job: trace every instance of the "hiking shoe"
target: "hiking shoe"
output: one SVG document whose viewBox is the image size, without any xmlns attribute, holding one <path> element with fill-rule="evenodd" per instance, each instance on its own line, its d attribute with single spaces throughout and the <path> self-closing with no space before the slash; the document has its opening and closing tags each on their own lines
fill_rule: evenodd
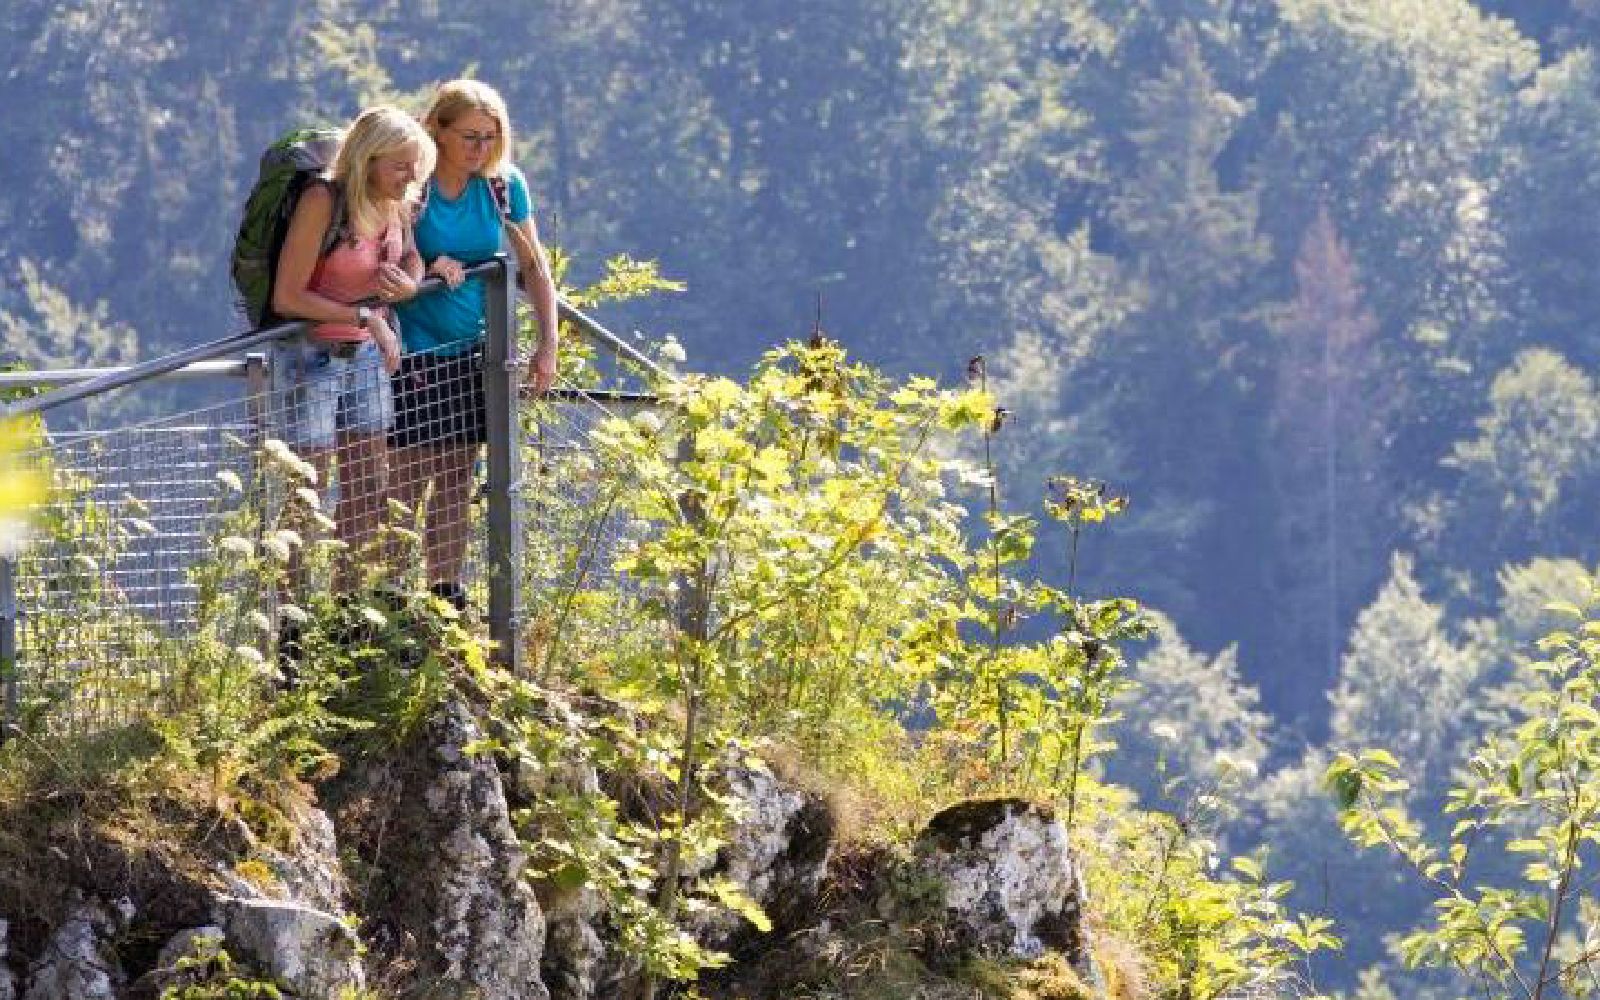
<svg viewBox="0 0 1600 1000">
<path fill-rule="evenodd" d="M 461 583 L 453 581 L 442 581 L 430 585 L 429 592 L 454 607 L 458 614 L 466 614 L 469 604 L 466 588 Z"/>
<path fill-rule="evenodd" d="M 336 645 L 352 651 L 377 644 L 384 633 L 384 628 L 377 622 L 367 617 L 368 609 L 377 612 L 386 621 L 392 623 L 396 612 L 377 594 L 365 596 L 347 593 L 336 595 L 335 600 L 338 610 L 328 634 L 330 641 Z"/>
<path fill-rule="evenodd" d="M 276 659 L 280 678 L 276 685 L 282 690 L 292 690 L 298 681 L 299 665 L 303 655 L 302 632 L 300 623 L 290 620 L 280 621 L 276 644 Z"/>
</svg>

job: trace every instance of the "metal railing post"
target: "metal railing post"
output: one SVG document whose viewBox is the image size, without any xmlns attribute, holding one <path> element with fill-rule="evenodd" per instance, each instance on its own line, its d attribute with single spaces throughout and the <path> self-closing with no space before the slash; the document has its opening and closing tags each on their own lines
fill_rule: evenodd
<svg viewBox="0 0 1600 1000">
<path fill-rule="evenodd" d="M 246 405 L 250 425 L 249 488 L 256 499 L 256 540 L 258 544 L 264 539 L 268 525 L 279 517 L 281 499 L 271 487 L 270 477 L 264 459 L 266 441 L 273 436 L 272 422 L 271 393 L 274 387 L 274 367 L 268 354 L 254 351 L 245 357 Z M 261 596 L 262 610 L 273 627 L 263 631 L 257 636 L 256 647 L 268 663 L 272 662 L 279 611 L 279 587 L 267 586 Z"/>
<path fill-rule="evenodd" d="M 19 691 L 21 666 L 17 654 L 18 606 L 16 598 L 16 563 L 11 556 L 0 557 L 0 746 L 4 744 L 12 734 L 19 721 L 20 704 Z"/>
<path fill-rule="evenodd" d="M 258 352 L 247 355 L 245 359 L 245 371 L 248 412 L 254 438 L 250 443 L 259 450 L 269 435 L 269 414 L 268 397 L 272 384 L 272 377 L 267 354 Z"/>
<path fill-rule="evenodd" d="M 518 674 L 522 664 L 520 628 L 523 551 L 523 491 L 518 404 L 521 369 L 516 340 L 514 286 L 509 258 L 501 252 L 494 267 L 483 278 L 486 292 L 487 324 L 483 376 L 487 421 L 487 554 L 490 638 L 494 644 L 493 660 Z"/>
</svg>

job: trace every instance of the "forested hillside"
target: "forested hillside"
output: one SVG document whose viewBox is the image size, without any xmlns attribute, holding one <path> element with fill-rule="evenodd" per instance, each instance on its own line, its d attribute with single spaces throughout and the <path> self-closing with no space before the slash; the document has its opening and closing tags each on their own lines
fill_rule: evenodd
<svg viewBox="0 0 1600 1000">
<path fill-rule="evenodd" d="M 1600 489 L 1600 292 L 1593 277 L 1600 253 L 1600 13 L 1588 0 L 653 0 L 569 0 L 488 6 L 341 0 L 200 3 L 8 0 L 0 55 L 0 352 L 27 365 L 111 363 L 239 329 L 226 280 L 227 248 L 261 148 L 294 123 L 342 120 L 373 100 L 415 101 L 435 81 L 471 72 L 508 95 L 541 229 L 587 280 L 615 253 L 654 259 L 688 291 L 604 316 L 617 327 L 678 336 L 696 370 L 741 370 L 771 344 L 809 331 L 821 296 L 824 326 L 859 358 L 956 380 L 980 353 L 1010 419 L 998 433 L 1003 492 L 1032 504 L 1058 474 L 1105 480 L 1130 511 L 1074 554 L 1078 581 L 1091 590 L 1133 594 L 1172 623 L 1143 656 L 1111 774 L 1153 799 L 1248 777 L 1225 824 L 1232 846 L 1271 845 L 1277 871 L 1297 880 L 1300 907 L 1337 915 L 1349 944 L 1329 980 L 1350 987 L 1358 970 L 1388 961 L 1381 936 L 1419 919 L 1425 906 L 1388 860 L 1341 846 L 1320 776 L 1334 751 L 1377 744 L 1404 751 L 1418 804 L 1438 804 L 1452 771 L 1519 682 L 1514 659 L 1547 624 L 1546 601 L 1579 597 L 1600 553 L 1592 512 Z M 1042 540 L 1043 571 L 1067 574 L 1067 536 Z M 1410 996 L 1423 988 L 1396 974 L 1389 987 Z"/>
</svg>

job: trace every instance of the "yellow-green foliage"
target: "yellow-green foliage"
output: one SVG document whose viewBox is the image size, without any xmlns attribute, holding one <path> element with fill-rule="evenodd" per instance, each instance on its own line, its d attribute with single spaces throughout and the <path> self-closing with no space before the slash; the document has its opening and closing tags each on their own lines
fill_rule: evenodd
<svg viewBox="0 0 1600 1000">
<path fill-rule="evenodd" d="M 1579 996 L 1600 972 L 1592 940 L 1596 918 L 1590 869 L 1600 815 L 1600 586 L 1592 581 L 1585 605 L 1555 600 L 1543 609 L 1561 624 L 1540 639 L 1505 699 L 1505 719 L 1488 731 L 1460 770 L 1443 808 L 1449 835 L 1435 836 L 1423 818 L 1414 815 L 1413 770 L 1386 749 L 1361 749 L 1339 753 L 1327 770 L 1326 782 L 1340 804 L 1342 827 L 1359 846 L 1390 851 L 1435 899 L 1429 920 L 1398 940 L 1398 954 L 1412 967 L 1460 968 L 1506 995 L 1539 997 L 1547 984 L 1559 983 Z M 1520 867 L 1485 864 L 1483 854 L 1502 851 L 1520 862 Z"/>
<path fill-rule="evenodd" d="M 1154 996 L 1185 996 L 1200 1000 L 1290 988 L 1303 973 L 1306 956 L 1339 945 L 1327 920 L 1296 915 L 1282 904 L 1290 885 L 1269 881 L 1262 857 L 1221 858 L 1219 845 L 1196 826 L 1169 815 L 1137 809 L 1124 791 L 1096 786 L 1089 802 L 1090 828 L 1078 841 L 1097 921 L 1112 940 L 1126 942 L 1137 952 L 1112 963 L 1122 971 L 1119 989 L 1141 981 Z"/>
</svg>

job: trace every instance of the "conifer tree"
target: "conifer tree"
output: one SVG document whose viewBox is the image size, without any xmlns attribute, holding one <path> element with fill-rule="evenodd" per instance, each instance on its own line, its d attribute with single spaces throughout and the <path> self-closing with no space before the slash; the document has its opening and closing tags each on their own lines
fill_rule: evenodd
<svg viewBox="0 0 1600 1000">
<path fill-rule="evenodd" d="M 1467 702 L 1484 666 L 1482 650 L 1449 636 L 1442 607 L 1425 599 L 1411 557 L 1398 553 L 1392 558 L 1389 577 L 1373 601 L 1359 614 L 1340 668 L 1338 683 L 1330 695 L 1330 744 L 1339 749 L 1376 744 L 1394 748 L 1420 768 L 1415 783 L 1421 796 L 1432 792 L 1428 781 L 1447 778 L 1457 741 L 1466 734 Z"/>
<path fill-rule="evenodd" d="M 1295 263 L 1298 294 L 1274 324 L 1277 342 L 1271 422 L 1274 492 L 1278 509 L 1275 571 L 1281 605 L 1277 650 L 1298 650 L 1307 657 L 1287 680 L 1300 688 L 1296 708 L 1307 712 L 1337 676 L 1340 651 L 1351 610 L 1382 571 L 1379 527 L 1385 507 L 1384 422 L 1400 402 L 1381 385 L 1382 364 L 1376 341 L 1378 322 L 1364 304 L 1359 274 L 1327 208 L 1322 206 L 1302 239 Z"/>
</svg>

